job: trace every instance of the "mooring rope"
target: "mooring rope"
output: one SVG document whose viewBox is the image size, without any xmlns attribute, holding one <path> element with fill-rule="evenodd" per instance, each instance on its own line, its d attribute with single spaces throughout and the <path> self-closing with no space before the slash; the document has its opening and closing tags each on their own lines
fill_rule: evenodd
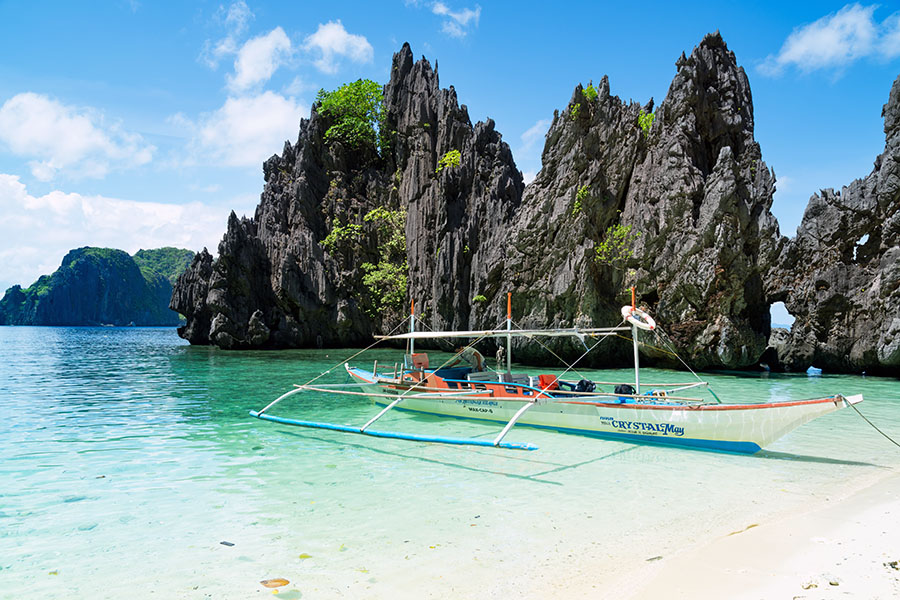
<svg viewBox="0 0 900 600">
<path fill-rule="evenodd" d="M 885 433 L 880 429 L 866 417 L 862 414 L 854 404 L 847 402 L 862 419 L 871 426 L 883 436 L 896 446 L 900 447 L 900 444 Z"/>
</svg>

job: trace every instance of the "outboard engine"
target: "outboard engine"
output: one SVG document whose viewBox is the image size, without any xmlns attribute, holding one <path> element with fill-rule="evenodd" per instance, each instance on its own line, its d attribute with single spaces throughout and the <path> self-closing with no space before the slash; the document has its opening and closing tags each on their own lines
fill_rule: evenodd
<svg viewBox="0 0 900 600">
<path fill-rule="evenodd" d="M 635 395 L 635 388 L 629 384 L 619 384 L 614 388 L 614 393 L 618 394 L 629 395 Z"/>
<path fill-rule="evenodd" d="M 596 387 L 594 383 L 591 380 L 583 379 L 576 384 L 575 389 L 576 392 L 580 392 L 589 393 L 594 391 Z"/>
</svg>

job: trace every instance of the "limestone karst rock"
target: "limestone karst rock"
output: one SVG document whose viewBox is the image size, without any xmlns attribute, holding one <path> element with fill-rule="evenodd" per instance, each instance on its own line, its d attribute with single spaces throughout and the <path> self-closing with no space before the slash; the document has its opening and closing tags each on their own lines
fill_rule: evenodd
<svg viewBox="0 0 900 600">
<path fill-rule="evenodd" d="M 884 118 L 885 150 L 875 159 L 874 170 L 866 177 L 854 181 L 840 190 L 825 189 L 811 197 L 795 239 L 783 239 L 781 255 L 769 278 L 769 296 L 773 301 L 782 300 L 795 319 L 787 343 L 769 360 L 788 370 L 804 370 L 811 365 L 833 372 L 900 373 L 900 80 L 899 76 L 894 82 L 882 113 Z"/>
<path fill-rule="evenodd" d="M 900 351 L 900 318 L 897 311 L 898 151 L 896 109 L 885 109 L 888 148 L 871 176 L 843 193 L 815 197 L 796 241 L 781 237 L 771 209 L 775 180 L 754 137 L 753 103 L 747 76 L 717 32 L 676 61 L 676 75 L 660 106 L 623 101 L 612 95 L 605 76 L 595 85 L 577 85 L 566 108 L 555 113 L 544 144 L 542 169 L 527 187 L 492 120 L 472 124 L 453 87 L 440 88 L 437 71 L 425 58 L 415 61 L 408 43 L 393 57 L 390 80 L 384 88 L 383 146 L 356 148 L 325 138 L 333 120 L 314 106 L 310 118 L 301 121 L 298 139 L 264 163 L 265 186 L 253 219 L 231 216 L 216 259 L 203 251 L 177 284 L 170 306 L 188 318 L 180 334 L 192 342 L 232 348 L 360 345 L 400 324 L 404 301 L 387 304 L 370 280 L 387 244 L 378 210 L 401 216 L 405 229 L 405 262 L 387 265 L 403 297 L 417 299 L 419 314 L 434 328 L 476 329 L 498 325 L 505 315 L 505 292 L 512 291 L 514 319 L 523 326 L 615 325 L 620 322 L 619 307 L 631 299 L 627 287 L 635 285 L 642 303 L 662 322 L 670 343 L 696 368 L 743 368 L 756 366 L 767 347 L 770 303 L 783 299 L 800 324 L 787 341 L 779 337 L 780 361 L 793 366 L 814 359 L 833 369 L 858 370 L 872 364 L 896 365 Z M 606 262 L 595 261 L 596 250 L 611 226 L 630 233 L 630 253 Z M 867 310 L 879 315 L 879 330 L 857 346 L 861 359 L 841 360 L 853 344 L 836 341 L 867 318 Z M 627 363 L 628 343 L 614 340 L 589 356 L 592 365 Z M 873 298 L 850 310 L 835 299 L 829 306 L 822 282 L 844 299 L 853 285 L 870 291 Z M 855 220 L 840 244 L 823 244 L 815 229 L 837 226 L 852 213 Z M 585 352 L 579 341 L 559 339 L 548 348 L 570 359 Z M 533 344 L 515 349 L 519 360 L 543 360 L 549 353 Z M 660 363 L 675 364 L 668 348 L 645 347 L 644 354 Z M 854 245 L 865 232 L 870 236 L 848 263 Z M 441 166 L 456 151 L 460 164 Z"/>
</svg>

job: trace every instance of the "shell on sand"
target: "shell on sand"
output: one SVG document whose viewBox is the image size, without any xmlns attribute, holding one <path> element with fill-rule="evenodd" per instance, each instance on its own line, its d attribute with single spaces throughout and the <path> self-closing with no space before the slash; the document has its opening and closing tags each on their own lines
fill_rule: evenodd
<svg viewBox="0 0 900 600">
<path fill-rule="evenodd" d="M 279 587 L 284 586 L 290 583 L 289 580 L 282 578 L 275 578 L 273 579 L 267 579 L 260 582 L 264 587 L 271 588 L 275 588 Z"/>
</svg>

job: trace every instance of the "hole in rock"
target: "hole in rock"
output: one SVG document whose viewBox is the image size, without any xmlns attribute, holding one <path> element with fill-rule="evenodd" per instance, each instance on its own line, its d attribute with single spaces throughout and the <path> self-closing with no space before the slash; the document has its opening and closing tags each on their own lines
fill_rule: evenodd
<svg viewBox="0 0 900 600">
<path fill-rule="evenodd" d="M 789 313 L 784 303 L 780 301 L 770 305 L 771 327 L 780 327 L 790 330 L 795 320 L 795 317 Z"/>
<path fill-rule="evenodd" d="M 857 259 L 857 254 L 860 248 L 868 242 L 870 234 L 866 233 L 859 239 L 854 247 L 853 252 L 853 260 L 856 261 Z"/>
</svg>

